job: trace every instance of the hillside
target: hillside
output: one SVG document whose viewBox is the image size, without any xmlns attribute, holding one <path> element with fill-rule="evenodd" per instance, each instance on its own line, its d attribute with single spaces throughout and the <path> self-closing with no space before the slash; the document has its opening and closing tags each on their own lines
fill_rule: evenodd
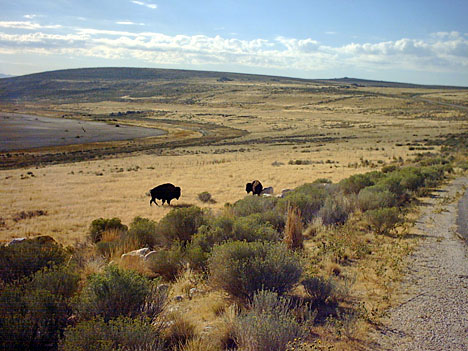
<svg viewBox="0 0 468 351">
<path fill-rule="evenodd" d="M 67 102 L 75 100 L 90 101 L 118 100 L 125 96 L 136 98 L 155 96 L 172 96 L 187 93 L 203 93 L 209 91 L 219 84 L 233 82 L 237 83 L 272 84 L 298 84 L 303 85 L 316 84 L 341 88 L 372 87 L 404 88 L 419 89 L 465 89 L 458 87 L 426 86 L 413 84 L 377 81 L 348 78 L 321 80 L 311 80 L 283 77 L 234 73 L 184 70 L 138 68 L 84 68 L 80 69 L 59 70 L 8 78 L 0 80 L 0 101 L 38 101 L 42 100 Z M 197 84 L 204 81 L 203 85 Z"/>
</svg>

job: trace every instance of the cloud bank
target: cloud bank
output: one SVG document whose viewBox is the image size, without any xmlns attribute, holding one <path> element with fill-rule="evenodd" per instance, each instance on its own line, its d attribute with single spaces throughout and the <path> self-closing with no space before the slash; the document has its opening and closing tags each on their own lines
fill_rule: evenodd
<svg viewBox="0 0 468 351">
<path fill-rule="evenodd" d="M 371 71 L 389 69 L 436 72 L 468 72 L 468 34 L 456 32 L 439 32 L 422 39 L 404 38 L 397 40 L 372 43 L 351 43 L 340 46 L 330 46 L 310 38 L 289 38 L 280 36 L 273 39 L 261 39 L 246 40 L 202 35 L 169 35 L 154 32 L 102 30 L 90 28 L 63 27 L 58 25 L 43 25 L 30 21 L 0 21 L 0 54 L 10 55 L 30 53 L 44 55 L 64 55 L 68 57 L 99 58 L 110 60 L 133 60 L 149 66 L 154 65 L 234 65 L 254 69 L 293 69 L 311 73 L 323 70 L 350 68 Z M 152 4 L 132 0 L 135 4 L 147 6 Z M 123 20 L 120 24 L 130 25 L 135 23 Z M 20 30 L 11 34 L 12 29 Z"/>
</svg>

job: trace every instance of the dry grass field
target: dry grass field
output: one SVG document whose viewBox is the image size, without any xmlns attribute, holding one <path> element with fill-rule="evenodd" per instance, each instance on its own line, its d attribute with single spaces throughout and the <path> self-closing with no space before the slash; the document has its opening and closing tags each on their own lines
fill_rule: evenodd
<svg viewBox="0 0 468 351">
<path fill-rule="evenodd" d="M 468 91 L 414 88 L 374 87 L 300 81 L 219 81 L 214 78 L 195 78 L 185 81 L 179 93 L 140 97 L 122 96 L 116 99 L 94 102 L 78 101 L 62 103 L 59 99 L 42 100 L 2 105 L 2 111 L 25 112 L 58 117 L 63 115 L 96 120 L 116 119 L 121 123 L 156 126 L 169 131 L 167 135 L 158 137 L 157 143 L 186 140 L 182 146 L 161 147 L 124 154 L 109 154 L 98 160 L 34 166 L 0 171 L 0 202 L 1 212 L 0 240 L 47 233 L 68 244 L 84 240 L 90 221 L 100 217 L 118 217 L 128 224 L 136 215 L 157 220 L 169 211 L 169 207 L 150 207 L 146 191 L 161 183 L 171 182 L 182 187 L 182 196 L 174 205 L 192 204 L 209 207 L 216 211 L 246 195 L 244 189 L 246 182 L 258 179 L 266 186 L 273 186 L 276 193 L 322 177 L 336 182 L 352 174 L 371 170 L 398 159 L 407 160 L 419 152 L 438 151 L 432 147 L 426 147 L 425 142 L 442 135 L 468 130 L 467 113 Z M 208 145 L 202 141 L 206 122 L 248 132 L 237 138 L 224 140 L 221 128 L 211 133 L 222 137 Z M 25 155 L 88 149 L 92 152 L 110 143 L 29 151 Z M 47 215 L 18 220 L 14 220 L 21 211 L 45 210 Z M 209 191 L 217 203 L 205 205 L 196 196 L 203 191 Z M 143 111 L 137 114 L 126 114 L 126 111 Z M 167 119 L 179 124 L 169 125 Z"/>
<path fill-rule="evenodd" d="M 85 255 L 82 276 L 103 271 L 104 261 L 87 239 L 91 222 L 96 219 L 118 217 L 127 225 L 137 216 L 158 221 L 172 210 L 169 206 L 150 206 L 147 192 L 158 184 L 170 182 L 182 188 L 181 199 L 172 201 L 173 209 L 195 205 L 219 213 L 225 211 L 225 205 L 246 197 L 245 184 L 259 178 L 265 187 L 272 186 L 277 194 L 323 177 L 336 183 L 354 174 L 377 170 L 388 164 L 405 164 L 422 153 L 438 153 L 441 149 L 430 141 L 451 134 L 456 135 L 468 132 L 468 89 L 414 86 L 354 80 L 311 81 L 245 75 L 167 71 L 157 79 L 138 80 L 133 76 L 111 80 L 102 71 L 102 81 L 95 77 L 68 79 L 60 73 L 43 85 L 56 88 L 44 92 L 26 79 L 23 83 L 29 93 L 20 95 L 0 80 L 0 118 L 10 113 L 99 121 L 164 129 L 168 134 L 137 140 L 0 152 L 0 242 L 5 243 L 16 237 L 50 235 L 62 244 L 78 246 L 78 256 Z M 405 209 L 406 220 L 389 236 L 372 231 L 359 211 L 342 225 L 325 227 L 316 221 L 304 228 L 304 249 L 301 253 L 305 273 L 335 279 L 339 303 L 333 311 L 324 310 L 312 327 L 307 345 L 291 346 L 287 350 L 372 350 L 374 345 L 368 335 L 389 308 L 396 303 L 394 298 L 405 264 L 404 257 L 409 254 L 422 235 L 412 229 L 411 224 L 418 216 L 417 208 Z M 191 335 L 185 344 L 176 344 L 172 349 L 187 351 L 225 349 L 238 313 L 235 302 L 218 289 L 212 287 L 206 278 L 191 269 L 184 269 L 175 281 L 170 283 L 169 319 L 173 323 L 165 332 L 171 335 L 187 332 Z M 124 260 L 116 250 L 108 259 L 153 277 L 141 260 Z M 300 284 L 290 294 L 299 300 L 308 295 Z M 203 204 L 197 196 L 208 191 L 215 201 Z M 466 164 L 466 154 L 455 155 Z M 119 233 L 110 231 L 106 242 Z"/>
</svg>

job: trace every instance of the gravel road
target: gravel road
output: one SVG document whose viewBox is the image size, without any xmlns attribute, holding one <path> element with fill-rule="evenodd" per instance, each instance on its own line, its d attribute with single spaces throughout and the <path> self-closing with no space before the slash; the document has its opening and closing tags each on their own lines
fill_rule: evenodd
<svg viewBox="0 0 468 351">
<path fill-rule="evenodd" d="M 375 335 L 375 350 L 385 350 L 464 351 L 468 350 L 468 243 L 460 237 L 457 228 L 468 228 L 466 213 L 460 216 L 457 224 L 457 212 L 468 209 L 468 190 L 460 201 L 455 201 L 456 192 L 463 192 L 468 183 L 468 177 L 460 177 L 436 193 L 436 197 L 429 199 L 415 228 L 426 236 L 409 260 L 408 269 L 401 287 L 398 306 L 390 310 L 389 317 L 383 321 L 383 326 Z"/>
</svg>

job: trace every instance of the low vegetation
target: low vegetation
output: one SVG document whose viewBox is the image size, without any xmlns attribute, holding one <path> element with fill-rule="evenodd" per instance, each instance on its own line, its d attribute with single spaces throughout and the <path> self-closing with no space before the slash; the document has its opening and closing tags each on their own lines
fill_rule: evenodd
<svg viewBox="0 0 468 351">
<path fill-rule="evenodd" d="M 294 347 L 315 350 L 339 348 L 342 342 L 357 348 L 364 341 L 362 331 L 377 322 L 391 303 L 392 290 L 404 265 L 402 259 L 409 251 L 414 240 L 406 234 L 416 198 L 430 192 L 457 168 L 463 170 L 464 159 L 426 156 L 407 166 L 397 165 L 350 177 L 337 184 L 323 180 L 303 185 L 286 194 L 283 198 L 247 196 L 217 213 L 194 206 L 173 208 L 159 222 L 136 216 L 127 227 L 119 218 L 99 218 L 90 223 L 88 244 L 65 248 L 48 236 L 28 239 L 0 247 L 0 275 L 2 290 L 0 294 L 0 342 L 3 349 L 80 350 L 140 349 L 149 350 L 217 350 L 237 348 L 241 350 L 290 350 Z M 144 257 L 127 253 L 142 248 L 152 251 Z"/>
</svg>

